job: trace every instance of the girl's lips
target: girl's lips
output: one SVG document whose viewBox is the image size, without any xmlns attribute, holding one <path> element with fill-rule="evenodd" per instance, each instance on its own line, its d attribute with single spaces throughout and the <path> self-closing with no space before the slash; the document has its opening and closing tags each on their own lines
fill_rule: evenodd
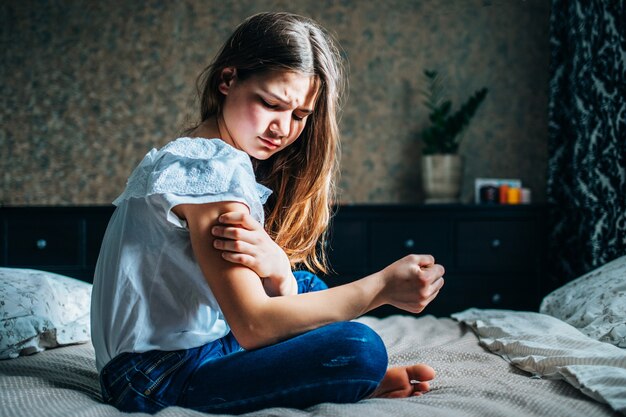
<svg viewBox="0 0 626 417">
<path fill-rule="evenodd" d="M 261 137 L 259 137 L 264 144 L 271 149 L 275 149 L 279 147 L 280 145 L 274 143 L 268 139 Z"/>
</svg>

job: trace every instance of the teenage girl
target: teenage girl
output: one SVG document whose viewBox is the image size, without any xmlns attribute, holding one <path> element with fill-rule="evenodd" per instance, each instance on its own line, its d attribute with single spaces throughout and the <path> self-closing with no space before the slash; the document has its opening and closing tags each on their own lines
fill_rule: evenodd
<svg viewBox="0 0 626 417">
<path fill-rule="evenodd" d="M 430 255 L 410 255 L 363 279 L 330 289 L 310 272 L 291 272 L 295 265 L 325 272 L 324 237 L 330 216 L 338 150 L 337 116 L 343 83 L 340 53 L 328 33 L 312 20 L 288 13 L 265 13 L 251 16 L 238 27 L 199 79 L 200 123 L 163 148 L 149 152 L 130 176 L 125 191 L 113 202 L 117 206 L 105 235 L 96 269 L 92 300 L 92 335 L 104 401 L 124 411 L 156 412 L 167 406 L 180 406 L 213 413 L 243 413 L 271 406 L 303 408 L 324 402 L 349 403 L 372 397 L 405 397 L 425 393 L 434 377 L 434 369 L 422 364 L 388 369 L 387 351 L 380 337 L 367 326 L 350 320 L 386 303 L 411 312 L 421 312 L 442 287 L 444 270 Z"/>
</svg>

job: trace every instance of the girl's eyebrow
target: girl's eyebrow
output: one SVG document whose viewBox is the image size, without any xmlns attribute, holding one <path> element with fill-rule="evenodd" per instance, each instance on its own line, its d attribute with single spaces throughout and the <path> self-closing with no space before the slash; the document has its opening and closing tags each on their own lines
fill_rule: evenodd
<svg viewBox="0 0 626 417">
<path fill-rule="evenodd" d="M 287 106 L 291 106 L 292 104 L 290 101 L 271 92 L 264 89 L 264 93 L 268 95 L 272 98 L 282 103 Z M 312 109 L 299 108 L 297 110 L 308 115 L 313 113 Z"/>
</svg>

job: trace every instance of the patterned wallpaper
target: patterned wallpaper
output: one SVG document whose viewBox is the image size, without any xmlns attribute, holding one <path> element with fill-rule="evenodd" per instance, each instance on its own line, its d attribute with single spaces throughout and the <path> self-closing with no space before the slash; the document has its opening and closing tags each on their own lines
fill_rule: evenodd
<svg viewBox="0 0 626 417">
<path fill-rule="evenodd" d="M 129 173 L 150 148 L 159 147 L 171 140 L 196 116 L 194 80 L 232 30 L 246 16 L 264 10 L 285 10 L 310 16 L 335 33 L 346 54 L 350 69 L 349 99 L 342 118 L 343 150 L 340 203 L 420 203 L 423 199 L 420 183 L 420 145 L 416 136 L 428 118 L 419 93 L 424 85 L 422 69 L 435 69 L 447 75 L 449 95 L 455 106 L 483 85 L 491 90 L 465 135 L 460 150 L 465 162 L 462 200 L 472 200 L 474 177 L 519 178 L 532 189 L 535 202 L 545 201 L 547 154 L 547 128 L 549 44 L 548 30 L 550 7 L 546 0 L 392 0 L 384 2 L 373 0 L 312 1 L 308 0 L 244 0 L 229 2 L 213 0 L 153 1 L 54 1 L 10 0 L 0 3 L 0 182 L 0 205 L 47 204 L 109 204 L 122 190 Z"/>
<path fill-rule="evenodd" d="M 548 250 L 550 262 L 548 272 L 563 282 L 580 276 L 626 254 L 626 21 L 626 2 L 600 2 L 594 7 L 587 7 L 585 0 L 553 0 L 550 30 L 552 50 L 549 110 L 549 163 L 547 187 L 548 200 L 555 205 L 549 216 L 550 233 Z"/>
</svg>

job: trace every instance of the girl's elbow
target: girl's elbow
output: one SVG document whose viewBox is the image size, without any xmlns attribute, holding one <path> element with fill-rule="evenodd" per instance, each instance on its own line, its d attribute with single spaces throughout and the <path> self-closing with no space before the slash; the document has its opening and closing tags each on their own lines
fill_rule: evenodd
<svg viewBox="0 0 626 417">
<path fill-rule="evenodd" d="M 282 334 L 285 330 L 281 324 L 275 319 L 277 316 L 273 308 L 273 304 L 275 300 L 269 297 L 265 297 L 261 302 L 256 302 L 252 301 L 238 310 L 236 314 L 229 316 L 226 317 L 232 332 L 241 347 L 247 350 L 251 350 L 266 346 L 277 342 L 284 338 Z"/>
<path fill-rule="evenodd" d="M 259 339 L 253 338 L 243 338 L 242 340 L 238 340 L 240 346 L 247 351 L 249 351 L 261 348 L 268 345 L 270 343 L 263 343 L 263 341 Z"/>
<path fill-rule="evenodd" d="M 262 329 L 262 326 L 257 326 L 248 322 L 247 324 L 241 325 L 236 329 L 232 328 L 233 334 L 241 347 L 247 350 L 254 350 L 269 345 L 276 340 L 271 334 L 268 333 L 266 329 Z"/>
</svg>

